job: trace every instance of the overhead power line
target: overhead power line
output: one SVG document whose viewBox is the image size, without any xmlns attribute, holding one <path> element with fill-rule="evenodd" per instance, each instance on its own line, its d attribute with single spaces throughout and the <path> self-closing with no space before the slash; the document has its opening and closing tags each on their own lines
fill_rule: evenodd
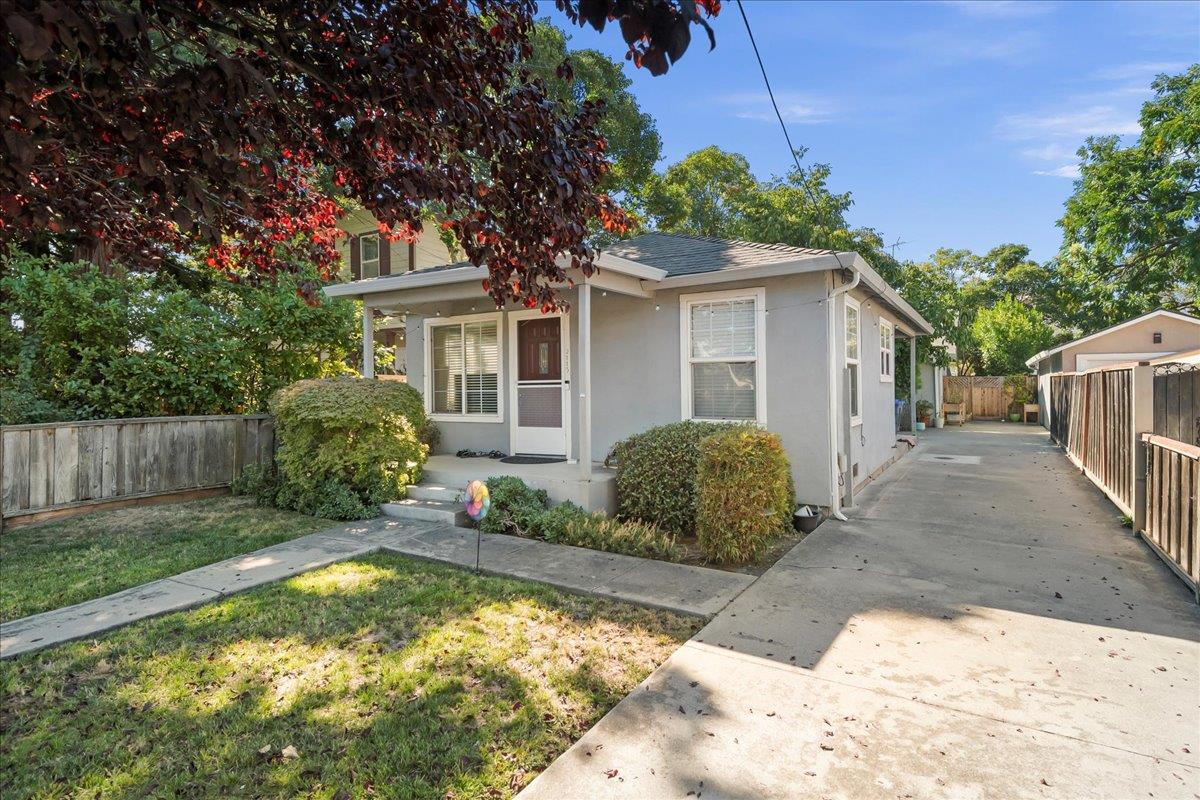
<svg viewBox="0 0 1200 800">
<path fill-rule="evenodd" d="M 756 43 L 742 0 L 737 0 L 737 5 L 742 18 L 766 88 L 769 98 L 778 120 L 790 153 L 799 174 L 800 185 L 806 194 L 814 212 L 814 221 L 822 216 L 820 208 L 810 188 L 804 178 L 803 172 L 796 149 L 793 144 L 773 92 L 764 63 Z M 827 219 L 822 222 L 815 223 L 824 226 L 828 234 L 832 237 L 833 228 Z M 836 248 L 831 246 L 835 258 L 840 266 L 841 261 Z"/>
</svg>

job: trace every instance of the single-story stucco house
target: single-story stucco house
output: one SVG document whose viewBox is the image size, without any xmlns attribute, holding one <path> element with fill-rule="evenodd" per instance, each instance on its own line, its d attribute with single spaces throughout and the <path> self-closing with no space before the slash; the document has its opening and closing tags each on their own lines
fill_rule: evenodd
<svg viewBox="0 0 1200 800">
<path fill-rule="evenodd" d="M 748 421 L 780 434 L 790 459 L 799 502 L 835 511 L 852 501 L 853 493 L 896 458 L 895 372 L 902 366 L 895 364 L 895 340 L 931 334 L 931 326 L 856 253 L 651 233 L 612 245 L 599 255 L 594 275 L 570 274 L 575 285 L 560 288 L 569 310 L 551 315 L 512 306 L 499 310 L 481 288 L 487 269 L 466 263 L 443 264 L 327 286 L 328 296 L 356 299 L 404 322 L 408 382 L 422 392 L 428 412 L 442 431 L 439 451 L 426 466 L 426 479 L 450 486 L 495 474 L 515 474 L 550 491 L 552 499 L 571 500 L 591 509 L 614 509 L 612 471 L 602 465 L 615 442 L 653 426 L 688 419 Z M 532 466 L 453 456 L 460 450 L 556 456 L 565 462 Z M 370 341 L 372 314 L 365 314 L 364 341 Z M 365 359 L 364 377 L 373 377 L 373 365 Z"/>
<path fill-rule="evenodd" d="M 1200 319 L 1176 311 L 1156 310 L 1036 354 L 1025 362 L 1038 374 L 1039 419 L 1045 427 L 1050 428 L 1052 410 L 1050 406 L 1050 374 L 1081 372 L 1098 367 L 1125 362 L 1150 360 L 1200 348 Z"/>
</svg>

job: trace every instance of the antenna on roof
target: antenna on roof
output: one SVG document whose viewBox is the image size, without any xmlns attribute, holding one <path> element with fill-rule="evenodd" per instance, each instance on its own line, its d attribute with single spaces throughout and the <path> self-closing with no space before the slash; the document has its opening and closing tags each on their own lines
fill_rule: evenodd
<svg viewBox="0 0 1200 800">
<path fill-rule="evenodd" d="M 898 236 L 895 242 L 889 246 L 891 253 L 892 258 L 895 258 L 895 250 L 897 247 L 909 243 L 906 241 L 902 241 L 900 237 Z"/>
</svg>

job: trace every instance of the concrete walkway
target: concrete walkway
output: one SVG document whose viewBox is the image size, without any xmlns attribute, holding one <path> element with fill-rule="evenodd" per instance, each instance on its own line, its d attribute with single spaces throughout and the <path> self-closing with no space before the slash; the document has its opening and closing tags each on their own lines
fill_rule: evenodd
<svg viewBox="0 0 1200 800">
<path fill-rule="evenodd" d="M 350 523 L 76 605 L 0 624 L 0 658 L 11 657 L 75 639 L 87 637 L 145 618 L 180 610 L 348 559 L 383 551 L 469 568 L 476 564 L 476 533 L 442 524 L 404 522 L 382 518 L 360 523 Z M 753 576 L 601 552 L 502 535 L 482 535 L 478 561 L 483 572 L 549 584 L 568 591 L 612 598 L 709 619 L 754 581 Z"/>
<path fill-rule="evenodd" d="M 1040 428 L 995 423 L 929 432 L 919 446 L 860 497 L 860 507 L 849 523 L 827 522 L 735 600 L 530 785 L 521 798 L 928 798 L 1191 798 L 1200 794 L 1200 614 L 1184 586 L 1119 523 L 1114 507 L 1053 448 Z"/>
</svg>

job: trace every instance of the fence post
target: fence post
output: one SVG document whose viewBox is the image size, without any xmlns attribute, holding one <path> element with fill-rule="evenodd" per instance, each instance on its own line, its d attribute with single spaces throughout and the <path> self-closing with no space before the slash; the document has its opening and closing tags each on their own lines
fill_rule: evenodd
<svg viewBox="0 0 1200 800">
<path fill-rule="evenodd" d="M 1130 426 L 1130 434 L 1133 439 L 1132 446 L 1134 478 L 1133 515 L 1133 531 L 1138 532 L 1145 532 L 1147 499 L 1147 448 L 1141 440 L 1141 433 L 1153 431 L 1154 396 L 1153 367 L 1147 362 L 1140 362 L 1132 369 L 1132 380 Z"/>
</svg>

